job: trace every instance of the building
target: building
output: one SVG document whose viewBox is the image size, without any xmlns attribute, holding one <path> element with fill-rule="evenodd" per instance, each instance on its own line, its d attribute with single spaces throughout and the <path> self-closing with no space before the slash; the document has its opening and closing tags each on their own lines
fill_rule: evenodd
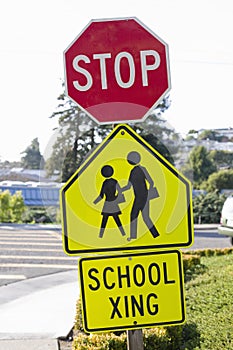
<svg viewBox="0 0 233 350">
<path fill-rule="evenodd" d="M 31 207 L 43 207 L 54 206 L 59 207 L 59 195 L 62 184 L 55 183 L 37 182 L 32 182 L 10 181 L 6 180 L 0 182 L 0 191 L 4 191 L 8 190 L 12 195 L 19 191 L 21 192 L 24 200 L 25 205 Z"/>
</svg>

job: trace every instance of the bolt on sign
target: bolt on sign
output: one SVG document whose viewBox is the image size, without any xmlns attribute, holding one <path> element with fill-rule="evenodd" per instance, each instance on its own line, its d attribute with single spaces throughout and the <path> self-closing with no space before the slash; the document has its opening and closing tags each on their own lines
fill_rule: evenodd
<svg viewBox="0 0 233 350">
<path fill-rule="evenodd" d="M 182 259 L 181 254 L 179 250 L 171 250 L 158 252 L 137 253 L 109 256 L 99 256 L 83 258 L 79 260 L 79 275 L 82 300 L 84 328 L 87 332 L 98 332 L 159 326 L 180 324 L 185 321 L 184 286 L 183 282 Z"/>
<path fill-rule="evenodd" d="M 67 95 L 94 120 L 100 124 L 133 121 L 143 121 L 170 90 L 171 86 L 170 79 L 168 51 L 168 45 L 136 18 L 131 18 L 92 20 L 74 40 L 64 52 L 64 60 L 66 91 Z"/>
<path fill-rule="evenodd" d="M 119 251 L 127 251 L 139 249 L 146 249 L 188 247 L 193 243 L 193 228 L 191 194 L 191 186 L 189 181 L 174 167 L 131 128 L 125 125 L 118 125 L 84 162 L 75 173 L 61 189 L 61 198 L 63 245 L 66 253 L 72 255 L 78 255 L 85 253 Z"/>
</svg>

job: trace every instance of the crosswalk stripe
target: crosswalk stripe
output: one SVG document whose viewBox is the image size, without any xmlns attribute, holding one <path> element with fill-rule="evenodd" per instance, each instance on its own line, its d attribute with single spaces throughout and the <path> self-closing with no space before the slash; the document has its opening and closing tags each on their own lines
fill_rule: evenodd
<svg viewBox="0 0 233 350">
<path fill-rule="evenodd" d="M 72 257 L 68 256 L 60 257 L 62 256 L 32 256 L 14 255 L 0 255 L 0 259 L 20 259 L 41 260 L 67 260 L 71 261 L 72 260 L 77 261 L 77 258 Z"/>
<path fill-rule="evenodd" d="M 0 274 L 0 279 L 14 279 L 21 280 L 26 279 L 26 276 L 24 275 L 18 275 L 6 274 L 8 275 L 4 274 Z"/>
<path fill-rule="evenodd" d="M 57 237 L 57 238 L 61 239 L 61 233 L 55 232 L 50 232 L 51 235 Z"/>
<path fill-rule="evenodd" d="M 10 248 L 12 247 L 1 247 L 1 252 L 6 251 L 22 251 L 39 252 L 60 252 L 63 250 L 56 248 L 49 249 L 47 248 L 33 248 L 19 247 L 21 248 L 16 247 Z"/>
<path fill-rule="evenodd" d="M 12 237 L 12 240 L 17 241 L 26 241 L 30 240 L 30 237 L 20 237 L 22 238 L 16 237 Z M 57 241 L 57 239 L 52 237 L 44 237 L 43 240 L 46 241 Z M 0 237 L 1 241 L 5 241 L 9 240 L 9 237 Z M 40 240 L 41 242 L 41 238 L 34 237 L 33 239 L 32 237 L 32 241 L 36 241 Z"/>
<path fill-rule="evenodd" d="M 77 269 L 77 267 L 76 265 L 60 264 L 38 264 L 16 263 L 2 263 L 1 262 L 0 267 L 16 267 L 33 268 L 46 268 L 63 269 Z"/>
<path fill-rule="evenodd" d="M 31 230 L 26 232 L 24 231 L 11 231 L 8 232 L 4 231 L 0 231 L 0 277 L 1 285 L 9 282 L 6 281 L 18 281 L 42 274 L 55 272 L 63 270 L 77 270 L 78 260 L 79 257 L 69 256 L 64 253 L 62 243 L 62 237 L 60 232 L 50 231 L 40 231 L 40 232 Z"/>
<path fill-rule="evenodd" d="M 42 245 L 49 246 L 60 246 L 61 248 L 61 243 L 57 242 L 59 243 L 52 243 L 48 242 L 42 243 L 44 242 L 39 243 L 35 242 L 23 242 L 25 243 L 19 242 L 10 241 L 8 242 L 0 242 L 0 246 L 3 245 L 20 245 L 24 244 L 31 245 L 39 245 L 44 246 Z"/>
<path fill-rule="evenodd" d="M 54 239 L 56 238 L 57 240 L 58 236 L 60 239 L 61 237 L 60 235 L 54 236 L 56 235 L 51 235 L 45 234 L 47 235 L 38 234 L 40 235 L 36 234 L 37 235 L 33 234 L 13 234 L 12 236 L 12 232 L 11 234 L 0 234 L 0 238 L 12 238 L 10 239 L 17 238 L 44 238 L 49 237 Z"/>
</svg>

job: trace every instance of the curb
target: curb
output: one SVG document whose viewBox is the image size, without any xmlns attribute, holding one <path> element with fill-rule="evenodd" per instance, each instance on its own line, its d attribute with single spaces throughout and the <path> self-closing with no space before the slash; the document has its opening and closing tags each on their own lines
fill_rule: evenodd
<svg viewBox="0 0 233 350">
<path fill-rule="evenodd" d="M 218 228 L 219 224 L 194 224 L 194 230 L 216 230 Z"/>
</svg>

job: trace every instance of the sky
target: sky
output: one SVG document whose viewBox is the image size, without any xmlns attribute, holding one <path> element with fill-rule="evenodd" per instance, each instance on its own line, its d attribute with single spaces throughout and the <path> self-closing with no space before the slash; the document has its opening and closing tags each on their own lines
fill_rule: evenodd
<svg viewBox="0 0 233 350">
<path fill-rule="evenodd" d="M 58 105 L 57 97 L 63 92 L 62 83 L 64 79 L 63 52 L 88 23 L 93 19 L 128 17 L 136 17 L 167 43 L 169 48 L 171 82 L 172 88 L 170 92 L 171 106 L 163 116 L 178 133 L 185 134 L 190 130 L 224 128 L 233 127 L 232 87 L 233 83 L 233 4 L 232 0 L 146 0 L 142 1 L 122 0 L 114 1 L 98 0 L 81 1 L 75 0 L 0 0 L 0 95 L 1 103 L 0 114 L 1 122 L 0 145 L 0 160 L 21 160 L 22 154 L 34 138 L 38 138 L 42 155 L 48 154 L 49 145 L 54 138 L 54 129 L 57 125 L 57 120 L 50 117 Z"/>
</svg>

